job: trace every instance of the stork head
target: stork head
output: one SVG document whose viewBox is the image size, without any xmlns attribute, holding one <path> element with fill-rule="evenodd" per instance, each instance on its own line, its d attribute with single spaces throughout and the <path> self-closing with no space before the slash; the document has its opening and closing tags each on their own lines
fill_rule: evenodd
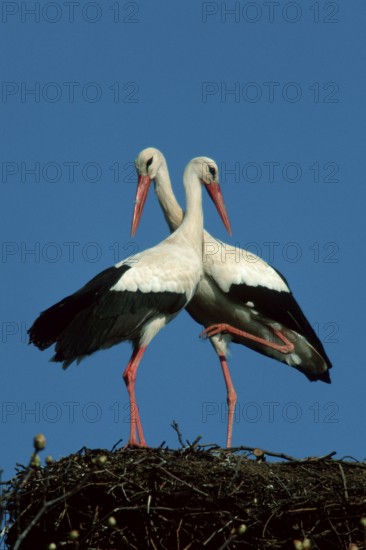
<svg viewBox="0 0 366 550">
<path fill-rule="evenodd" d="M 135 202 L 131 231 L 131 235 L 134 236 L 137 230 L 138 225 L 145 203 L 151 183 L 155 179 L 160 167 L 164 161 L 164 158 L 161 152 L 155 148 L 150 147 L 141 151 L 135 160 L 135 165 L 138 177 L 138 181 Z"/>
<path fill-rule="evenodd" d="M 138 180 L 134 210 L 131 231 L 131 236 L 135 235 L 142 213 L 151 183 L 156 178 L 161 166 L 167 164 L 163 155 L 158 149 L 149 147 L 140 152 L 135 161 L 136 170 L 138 175 Z M 214 160 L 207 157 L 198 157 L 191 160 L 185 169 L 196 176 L 205 187 L 212 199 L 229 234 L 231 235 L 231 230 L 225 206 L 218 179 L 218 167 Z"/>
<path fill-rule="evenodd" d="M 163 161 L 163 155 L 158 149 L 151 147 L 145 149 L 140 152 L 135 160 L 135 165 L 138 177 L 149 177 L 150 181 L 154 180 L 161 165 Z"/>
<path fill-rule="evenodd" d="M 219 182 L 219 170 L 215 161 L 207 157 L 198 157 L 191 160 L 187 166 L 186 171 L 192 170 L 198 177 L 208 192 L 215 205 L 224 224 L 229 234 L 232 235 L 230 224 Z"/>
</svg>

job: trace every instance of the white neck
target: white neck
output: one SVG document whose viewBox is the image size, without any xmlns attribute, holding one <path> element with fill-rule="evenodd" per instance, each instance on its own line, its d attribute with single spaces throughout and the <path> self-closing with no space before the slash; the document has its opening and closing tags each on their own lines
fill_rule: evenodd
<svg viewBox="0 0 366 550">
<path fill-rule="evenodd" d="M 166 161 L 162 155 L 162 161 L 158 171 L 154 180 L 155 186 L 155 191 L 160 205 L 171 232 L 175 231 L 181 224 L 184 216 L 184 212 L 177 201 L 173 191 Z"/>
<path fill-rule="evenodd" d="M 183 181 L 186 194 L 186 210 L 181 227 L 189 227 L 190 232 L 194 237 L 198 233 L 202 245 L 203 223 L 202 194 L 202 185 L 194 166 L 190 162 L 187 166 L 184 172 Z"/>
<path fill-rule="evenodd" d="M 183 212 L 176 200 L 172 190 L 167 169 L 165 175 L 167 179 L 165 185 L 169 182 L 168 191 L 162 187 L 156 186 L 158 197 L 166 219 L 172 231 L 177 228 L 171 236 L 174 240 L 178 239 L 183 241 L 195 250 L 198 255 L 202 258 L 203 224 L 202 197 L 202 186 L 194 166 L 190 163 L 186 168 L 183 176 L 183 180 L 186 194 L 186 212 L 183 216 Z"/>
</svg>

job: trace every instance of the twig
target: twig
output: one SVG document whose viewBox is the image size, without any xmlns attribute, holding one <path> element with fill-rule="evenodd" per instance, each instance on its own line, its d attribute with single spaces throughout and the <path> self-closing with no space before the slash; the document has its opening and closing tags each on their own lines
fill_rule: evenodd
<svg viewBox="0 0 366 550">
<path fill-rule="evenodd" d="M 182 435 L 179 429 L 178 423 L 177 422 L 173 420 L 172 425 L 171 423 L 172 428 L 176 431 L 180 445 L 184 448 L 185 446 Z"/>
<path fill-rule="evenodd" d="M 183 522 L 183 518 L 181 518 L 179 522 L 178 526 L 176 530 L 177 544 L 177 550 L 180 550 L 180 541 L 179 534 L 181 527 L 181 526 Z"/>
<path fill-rule="evenodd" d="M 269 523 L 273 517 L 277 514 L 280 509 L 281 508 L 276 508 L 272 514 L 270 516 L 266 522 L 263 528 L 262 535 L 263 538 L 265 534 L 265 532 Z"/>
<path fill-rule="evenodd" d="M 339 463 L 338 462 L 338 466 L 340 470 L 342 479 L 343 481 L 344 492 L 345 500 L 348 500 L 349 497 L 348 492 L 346 479 L 342 465 Z"/>
<path fill-rule="evenodd" d="M 119 444 L 123 441 L 123 438 L 122 438 L 118 440 L 113 446 L 111 450 L 111 452 L 114 452 Z"/>
<path fill-rule="evenodd" d="M 336 455 L 337 454 L 336 450 L 325 455 L 318 457 L 310 457 L 302 459 L 302 461 L 319 461 L 329 459 Z"/>
<path fill-rule="evenodd" d="M 227 493 L 229 494 L 231 487 L 239 476 L 240 474 L 240 467 L 242 463 L 244 456 L 240 456 L 238 461 L 237 462 L 233 475 L 229 482 L 227 486 Z"/>
<path fill-rule="evenodd" d="M 187 440 L 187 442 L 190 448 L 193 448 L 197 446 L 199 441 L 202 439 L 202 436 L 197 436 L 195 440 L 191 443 Z"/>
<path fill-rule="evenodd" d="M 238 536 L 236 535 L 238 534 L 234 533 L 230 535 L 230 536 L 225 542 L 222 546 L 220 546 L 219 550 L 225 550 L 233 540 L 234 539 Z"/>
<path fill-rule="evenodd" d="M 68 498 L 77 492 L 84 483 L 76 487 L 67 493 L 60 496 L 50 501 L 46 502 L 43 506 L 35 516 L 30 522 L 24 531 L 18 536 L 14 546 L 13 550 L 18 550 L 23 541 L 29 533 L 33 527 L 37 524 L 38 521 L 47 510 L 59 502 Z"/>
<path fill-rule="evenodd" d="M 187 482 L 176 476 L 161 466 L 159 465 L 158 465 L 155 467 L 161 470 L 167 475 L 185 485 L 189 487 L 196 492 L 203 495 L 203 496 L 208 497 L 209 495 L 203 491 L 202 491 L 191 484 Z"/>
<path fill-rule="evenodd" d="M 270 456 L 283 459 L 292 462 L 297 462 L 318 461 L 328 459 L 333 457 L 336 453 L 336 451 L 327 454 L 320 457 L 316 457 L 298 458 L 282 453 L 278 453 L 262 449 L 261 449 L 264 454 Z M 242 446 L 238 447 L 222 449 L 229 452 L 236 452 L 241 450 L 248 451 L 254 454 L 258 447 L 253 447 Z"/>
<path fill-rule="evenodd" d="M 292 495 L 286 486 L 278 476 L 272 471 L 270 471 L 271 478 L 272 476 L 281 488 L 282 487 L 287 493 L 290 498 L 292 497 Z"/>
<path fill-rule="evenodd" d="M 208 538 L 203 542 L 203 546 L 206 546 L 217 534 L 221 532 L 231 524 L 235 518 L 234 518 L 232 519 L 231 519 L 224 525 L 212 533 L 209 538 Z M 220 550 L 227 547 L 227 541 L 225 541 L 224 546 L 220 547 Z M 230 543 L 233 537 L 232 536 L 228 539 Z"/>
<path fill-rule="evenodd" d="M 274 457 L 279 458 L 293 462 L 297 462 L 305 459 L 299 459 L 295 457 L 282 453 L 277 453 L 270 451 L 262 449 L 260 450 L 262 450 L 264 454 Z M 230 452 L 244 451 L 248 451 L 254 454 L 254 451 L 259 448 L 257 447 L 253 447 L 242 446 L 238 447 L 235 447 L 226 449 L 224 450 Z"/>
<path fill-rule="evenodd" d="M 319 507 L 304 507 L 302 508 L 293 509 L 289 509 L 288 508 L 287 513 L 295 513 L 297 514 L 305 512 L 310 512 L 319 510 Z"/>
</svg>

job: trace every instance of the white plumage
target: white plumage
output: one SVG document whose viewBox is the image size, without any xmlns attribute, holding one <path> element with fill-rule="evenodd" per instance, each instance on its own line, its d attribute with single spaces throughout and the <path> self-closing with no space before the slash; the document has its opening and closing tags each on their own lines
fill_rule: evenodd
<svg viewBox="0 0 366 550">
<path fill-rule="evenodd" d="M 298 369 L 311 380 L 320 380 L 330 382 L 328 369 L 332 367 L 322 345 L 294 298 L 285 279 L 277 271 L 256 255 L 220 241 L 204 230 L 202 251 L 204 276 L 200 281 L 191 300 L 186 309 L 195 320 L 206 328 L 205 333 L 209 338 L 219 357 L 225 380 L 228 397 L 228 416 L 227 447 L 231 444 L 234 413 L 237 396 L 230 375 L 226 359 L 230 342 L 240 343 Z M 149 182 L 154 181 L 156 194 L 170 229 L 174 231 L 183 220 L 183 212 L 174 195 L 165 158 L 160 151 L 154 148 L 147 148 L 140 153 L 135 162 L 139 176 Z"/>
<path fill-rule="evenodd" d="M 260 257 L 252 253 L 234 246 L 224 243 L 212 236 L 205 229 L 204 233 L 203 256 L 204 270 L 206 274 L 214 279 L 219 285 L 223 292 L 228 292 L 232 284 L 243 284 L 254 287 L 261 286 L 265 286 L 270 289 L 280 292 L 290 292 L 289 288 L 282 276 Z"/>
<path fill-rule="evenodd" d="M 55 355 L 51 360 L 62 363 L 65 369 L 74 361 L 78 362 L 95 351 L 106 348 L 125 340 L 132 341 L 133 353 L 124 374 L 124 379 L 129 393 L 131 416 L 129 445 L 146 445 L 141 422 L 136 404 L 135 383 L 137 369 L 146 348 L 155 335 L 182 310 L 192 297 L 203 275 L 202 256 L 202 244 L 203 222 L 201 183 L 205 186 L 215 203 L 226 226 L 230 232 L 228 220 L 218 181 L 218 168 L 214 161 L 205 157 L 200 157 L 192 160 L 187 166 L 184 173 L 187 209 L 183 222 L 177 230 L 158 245 L 133 256 L 102 272 L 74 294 L 67 297 L 42 313 L 29 330 L 30 341 L 42 350 L 55 343 Z M 137 190 L 132 228 L 132 232 L 137 228 L 146 196 L 146 179 L 140 178 Z"/>
<path fill-rule="evenodd" d="M 128 272 L 115 284 L 111 290 L 121 291 L 126 290 L 133 292 L 139 290 L 144 293 L 153 292 L 160 292 L 164 291 L 181 293 L 188 292 L 187 296 L 188 300 L 192 297 L 189 291 L 190 287 L 195 287 L 198 279 L 202 278 L 203 274 L 202 261 L 194 248 L 181 242 L 179 234 L 162 242 L 158 246 L 146 250 L 116 264 L 116 267 L 128 265 L 134 268 Z M 182 252 L 184 255 L 184 260 L 182 263 Z"/>
</svg>

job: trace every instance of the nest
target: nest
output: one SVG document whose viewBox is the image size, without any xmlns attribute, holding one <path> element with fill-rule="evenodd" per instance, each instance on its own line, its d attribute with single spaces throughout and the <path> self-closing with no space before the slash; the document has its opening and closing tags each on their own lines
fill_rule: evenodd
<svg viewBox="0 0 366 550">
<path fill-rule="evenodd" d="M 222 549 L 337 549 L 365 548 L 366 500 L 366 463 L 334 460 L 328 457 L 297 460 L 286 456 L 287 462 L 267 462 L 266 451 L 237 449 L 227 450 L 212 446 L 201 447 L 196 444 L 174 451 L 162 448 L 156 449 L 83 450 L 44 467 L 36 466 L 20 467 L 3 498 L 8 520 L 6 543 L 9 548 L 27 550 L 56 549 L 150 549 L 155 550 Z"/>
</svg>

